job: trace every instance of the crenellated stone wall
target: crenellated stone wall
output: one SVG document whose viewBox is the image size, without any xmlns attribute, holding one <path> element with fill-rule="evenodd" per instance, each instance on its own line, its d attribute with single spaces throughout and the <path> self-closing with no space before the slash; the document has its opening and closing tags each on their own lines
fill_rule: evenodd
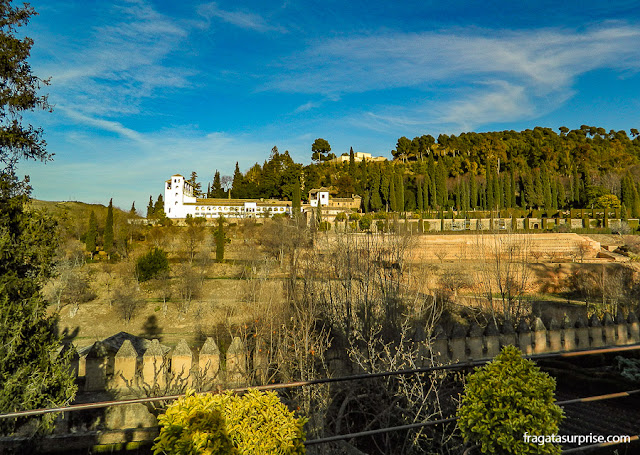
<svg viewBox="0 0 640 455">
<path fill-rule="evenodd" d="M 197 382 L 213 388 L 219 386 L 238 387 L 246 385 L 250 353 L 240 338 L 234 338 L 223 359 L 213 338 L 208 338 L 199 350 L 192 351 L 185 340 L 181 340 L 176 347 L 172 349 L 155 339 L 150 341 L 140 339 L 129 334 L 121 333 L 111 339 L 97 342 L 81 351 L 73 368 L 77 372 L 83 392 L 97 392 L 106 390 L 119 391 L 125 394 L 140 389 L 166 390 L 181 384 L 192 386 Z"/>
<path fill-rule="evenodd" d="M 565 319 L 561 324 L 552 319 L 546 326 L 539 317 L 530 325 L 523 320 L 514 331 L 511 326 L 505 326 L 500 329 L 493 324 L 483 328 L 477 325 L 466 327 L 456 324 L 448 334 L 440 326 L 435 330 L 432 351 L 435 361 L 442 364 L 463 362 L 493 358 L 504 345 L 516 345 L 525 355 L 567 352 L 583 350 L 636 344 L 640 343 L 640 325 L 635 314 L 631 313 L 626 317 L 620 313 L 614 318 L 607 312 L 601 320 L 595 315 L 588 321 L 581 317 L 574 321 Z"/>
<path fill-rule="evenodd" d="M 240 387 L 248 385 L 247 378 L 253 377 L 262 382 L 268 373 L 268 361 L 265 356 L 266 346 L 258 340 L 250 350 L 239 337 L 233 339 L 224 356 L 212 338 L 208 338 L 200 349 L 191 349 L 183 339 L 174 349 L 163 345 L 157 340 L 148 341 L 122 333 L 86 348 L 75 367 L 84 392 L 114 391 L 133 392 L 137 389 L 169 390 L 174 385 L 200 386 L 198 388 Z M 516 345 L 525 355 L 567 352 L 640 343 L 640 325 L 635 314 L 631 312 L 626 318 L 621 312 L 614 318 L 608 313 L 601 319 L 593 315 L 588 321 L 581 317 L 575 320 L 566 319 L 560 323 L 552 319 L 545 324 L 539 317 L 530 325 L 523 320 L 515 330 L 509 324 L 499 328 L 493 324 L 483 327 L 476 324 L 469 327 L 456 324 L 448 333 L 438 326 L 432 335 L 432 343 L 416 340 L 420 365 L 445 364 L 493 358 L 504 345 Z M 346 353 L 332 352 L 327 356 L 340 362 L 331 362 L 337 374 L 343 370 Z"/>
</svg>

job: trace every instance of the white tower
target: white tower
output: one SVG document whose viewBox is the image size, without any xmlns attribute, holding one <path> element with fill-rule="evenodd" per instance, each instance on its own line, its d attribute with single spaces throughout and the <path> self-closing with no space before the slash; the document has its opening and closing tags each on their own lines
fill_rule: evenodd
<svg viewBox="0 0 640 455">
<path fill-rule="evenodd" d="M 185 218 L 187 213 L 183 203 L 195 203 L 196 199 L 193 195 L 193 187 L 187 182 L 183 176 L 179 174 L 174 174 L 170 179 L 166 181 L 164 204 L 164 209 L 165 213 L 168 218 Z"/>
</svg>

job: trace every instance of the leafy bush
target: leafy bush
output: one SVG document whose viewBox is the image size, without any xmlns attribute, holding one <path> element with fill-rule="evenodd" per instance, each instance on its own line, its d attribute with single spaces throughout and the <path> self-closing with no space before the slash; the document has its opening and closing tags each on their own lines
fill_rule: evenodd
<svg viewBox="0 0 640 455">
<path fill-rule="evenodd" d="M 369 215 L 364 215 L 359 221 L 359 228 L 364 231 L 369 230 L 371 227 L 372 221 L 372 217 Z"/>
<path fill-rule="evenodd" d="M 136 267 L 136 274 L 140 282 L 146 281 L 156 276 L 161 272 L 169 270 L 169 264 L 167 254 L 162 249 L 154 248 L 146 254 L 142 256 L 137 260 Z"/>
<path fill-rule="evenodd" d="M 307 421 L 303 418 L 296 418 L 280 401 L 276 393 L 268 392 L 251 391 L 241 397 L 230 393 L 197 395 L 192 392 L 173 403 L 159 419 L 161 429 L 154 446 L 154 454 L 206 454 L 261 455 L 265 454 L 296 455 L 305 453 L 303 424 Z"/>
<path fill-rule="evenodd" d="M 550 443 L 539 445 L 524 440 L 525 433 L 532 436 L 557 434 L 562 414 L 561 408 L 554 404 L 555 380 L 540 370 L 532 361 L 523 359 L 519 350 L 513 346 L 505 346 L 500 354 L 490 363 L 471 374 L 465 387 L 465 393 L 458 411 L 458 424 L 464 438 L 480 447 L 483 454 L 560 454 L 560 447 Z"/>
</svg>

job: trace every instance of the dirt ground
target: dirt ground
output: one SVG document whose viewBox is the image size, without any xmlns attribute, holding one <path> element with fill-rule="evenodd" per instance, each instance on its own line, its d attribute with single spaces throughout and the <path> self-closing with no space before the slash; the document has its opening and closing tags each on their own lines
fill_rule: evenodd
<svg viewBox="0 0 640 455">
<path fill-rule="evenodd" d="M 140 294 L 143 300 L 130 321 L 125 321 L 121 308 L 116 304 L 110 304 L 103 289 L 96 289 L 97 298 L 89 302 L 80 304 L 75 313 L 69 305 L 61 307 L 59 315 L 59 331 L 72 338 L 76 346 L 83 347 L 122 331 L 137 335 L 160 339 L 162 343 L 173 346 L 183 338 L 190 344 L 198 344 L 206 336 L 214 335 L 227 326 L 239 326 L 261 317 L 263 312 L 272 304 L 276 306 L 281 302 L 282 280 L 283 275 L 276 264 L 272 262 L 268 276 L 263 277 L 259 284 L 242 281 L 243 269 L 248 265 L 240 259 L 249 254 L 257 257 L 256 246 L 247 244 L 242 240 L 234 240 L 230 246 L 229 262 L 225 264 L 211 264 L 207 270 L 202 290 L 185 311 L 179 307 L 180 298 L 170 299 L 165 306 L 155 290 L 144 282 L 140 287 Z M 594 262 L 582 264 L 566 260 L 551 261 L 542 257 L 529 264 L 530 275 L 530 290 L 532 297 L 539 301 L 562 302 L 569 306 L 565 312 L 581 306 L 580 302 L 567 302 L 565 297 L 557 296 L 566 291 L 567 279 L 579 268 L 600 270 L 607 261 Z M 443 276 L 454 274 L 463 275 L 465 283 L 476 283 L 482 279 L 482 261 L 460 261 L 453 257 L 425 261 L 412 267 L 412 281 L 422 291 L 434 289 L 441 284 Z M 595 235 L 589 237 L 605 245 L 618 245 L 637 241 L 636 237 L 625 238 L 613 235 Z M 260 305 L 247 301 L 248 286 L 262 286 Z M 467 285 L 460 287 L 457 300 L 462 306 L 477 289 Z M 102 264 L 89 264 L 94 269 L 93 284 L 101 282 Z M 420 248 L 428 244 L 428 236 L 424 236 Z M 609 264 L 608 268 L 624 267 L 619 264 Z M 441 237 L 434 236 L 434 242 Z"/>
</svg>

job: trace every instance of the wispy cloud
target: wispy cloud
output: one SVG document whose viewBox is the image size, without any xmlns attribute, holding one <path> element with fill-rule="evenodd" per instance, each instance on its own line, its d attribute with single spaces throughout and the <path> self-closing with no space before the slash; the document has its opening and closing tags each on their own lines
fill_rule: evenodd
<svg viewBox="0 0 640 455">
<path fill-rule="evenodd" d="M 38 71 L 51 76 L 50 99 L 55 104 L 63 104 L 69 112 L 76 112 L 80 120 L 98 115 L 104 117 L 138 114 L 142 100 L 162 96 L 162 91 L 179 89 L 190 85 L 189 77 L 194 74 L 193 70 L 173 65 L 170 58 L 189 34 L 173 20 L 160 14 L 147 1 L 137 0 L 117 3 L 109 8 L 103 21 L 106 25 L 97 25 L 90 34 L 75 41 L 59 44 L 52 59 Z"/>
<path fill-rule="evenodd" d="M 201 5 L 198 9 L 199 14 L 209 21 L 214 18 L 220 19 L 222 21 L 241 28 L 263 33 L 273 31 L 285 34 L 287 30 L 282 26 L 269 24 L 263 17 L 255 13 L 250 12 L 222 10 L 217 3 L 213 2 Z"/>
<path fill-rule="evenodd" d="M 416 122 L 448 124 L 452 122 L 470 128 L 485 123 L 535 116 L 554 109 L 567 99 L 578 77 L 590 71 L 603 68 L 635 72 L 640 69 L 640 26 L 615 22 L 581 30 L 547 29 L 515 31 L 466 29 L 406 34 L 398 33 L 330 39 L 315 43 L 302 52 L 291 57 L 284 64 L 285 72 L 267 84 L 267 88 L 285 92 L 344 96 L 348 94 L 402 88 L 415 89 L 423 101 L 413 108 L 415 116 L 408 115 L 410 109 L 404 109 L 402 115 L 392 117 L 395 121 L 407 124 Z"/>
</svg>

